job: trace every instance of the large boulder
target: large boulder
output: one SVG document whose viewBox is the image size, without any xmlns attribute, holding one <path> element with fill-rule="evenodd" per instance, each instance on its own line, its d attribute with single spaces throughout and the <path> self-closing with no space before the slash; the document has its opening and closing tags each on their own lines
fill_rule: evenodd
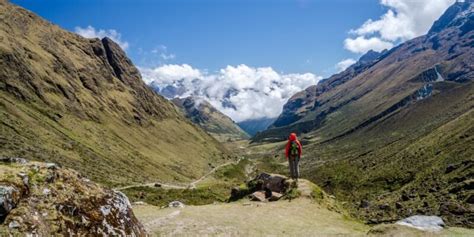
<svg viewBox="0 0 474 237">
<path fill-rule="evenodd" d="M 276 201 L 283 197 L 283 196 L 289 189 L 290 183 L 286 177 L 284 176 L 273 174 L 261 173 L 253 179 L 248 182 L 245 188 L 240 187 L 236 187 L 232 188 L 231 193 L 230 201 L 234 201 L 249 195 L 250 200 L 259 201 Z"/>
<path fill-rule="evenodd" d="M 288 180 L 285 176 L 273 174 L 264 173 L 260 173 L 255 179 L 250 182 L 252 182 L 256 183 L 256 185 L 257 189 L 264 190 L 268 190 L 272 192 L 280 193 L 284 193 L 288 190 L 289 186 L 289 184 Z"/>
<path fill-rule="evenodd" d="M 2 220 L 0 224 L 0 236 L 30 235 L 35 236 L 69 236 L 71 232 L 78 236 L 90 236 L 94 235 L 113 236 L 146 236 L 145 229 L 134 215 L 129 200 L 123 193 L 106 189 L 85 178 L 75 171 L 54 165 L 34 162 L 16 162 L 12 163 L 0 163 L 0 213 Z"/>
</svg>

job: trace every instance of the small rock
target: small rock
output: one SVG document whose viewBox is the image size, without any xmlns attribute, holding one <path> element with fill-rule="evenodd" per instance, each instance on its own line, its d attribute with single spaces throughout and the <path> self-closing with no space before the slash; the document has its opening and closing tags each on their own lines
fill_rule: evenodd
<svg viewBox="0 0 474 237">
<path fill-rule="evenodd" d="M 370 202 L 366 200 L 361 200 L 359 207 L 362 208 L 368 208 L 370 206 Z"/>
<path fill-rule="evenodd" d="M 446 169 L 445 172 L 447 174 L 455 170 L 456 168 L 457 170 L 457 166 L 453 164 L 449 164 Z"/>
<path fill-rule="evenodd" d="M 380 206 L 379 204 L 379 209 L 384 210 L 390 210 L 390 206 L 387 204 L 381 204 Z"/>
<path fill-rule="evenodd" d="M 47 188 L 44 188 L 42 193 L 44 194 L 42 195 L 49 195 L 51 192 L 51 190 Z"/>
<path fill-rule="evenodd" d="M 23 158 L 13 157 L 7 157 L 3 158 L 0 158 L 0 162 L 8 163 L 12 163 L 25 164 L 28 162 L 27 160 Z"/>
<path fill-rule="evenodd" d="M 471 194 L 466 200 L 467 203 L 474 204 L 474 194 Z"/>
<path fill-rule="evenodd" d="M 178 201 L 172 201 L 174 202 L 170 202 L 168 206 L 168 207 L 173 208 L 184 208 L 185 206 L 182 202 Z"/>
<path fill-rule="evenodd" d="M 261 191 L 257 191 L 253 193 L 249 196 L 250 200 L 255 201 L 259 201 L 263 202 L 267 200 L 266 199 L 265 192 Z"/>
<path fill-rule="evenodd" d="M 27 174 L 22 172 L 21 172 L 17 174 L 19 175 L 18 176 L 22 179 L 22 181 L 25 186 L 29 186 L 29 178 Z"/>
<path fill-rule="evenodd" d="M 10 222 L 8 226 L 10 229 L 19 228 L 20 226 L 20 224 L 16 221 L 14 220 Z"/>
<path fill-rule="evenodd" d="M 31 169 L 32 170 L 35 172 L 37 172 L 41 169 L 40 168 L 37 164 L 33 164 L 31 167 L 30 165 Z"/>
<path fill-rule="evenodd" d="M 55 181 L 56 177 L 56 173 L 52 172 L 54 173 L 50 173 L 47 175 L 45 180 L 47 181 L 45 182 L 51 183 Z"/>
<path fill-rule="evenodd" d="M 59 168 L 57 164 L 53 163 L 46 163 L 46 168 L 49 169 L 55 170 L 55 169 Z"/>
<path fill-rule="evenodd" d="M 271 195 L 269 199 L 267 200 L 272 201 L 278 201 L 283 195 L 283 194 L 275 192 L 271 192 Z"/>
<path fill-rule="evenodd" d="M 401 200 L 403 201 L 407 201 L 411 198 L 405 193 L 404 192 L 401 196 Z"/>
<path fill-rule="evenodd" d="M 444 221 L 439 217 L 437 216 L 431 216 L 415 215 L 396 222 L 396 224 L 401 225 L 407 226 L 427 231 L 438 231 L 442 230 L 445 225 Z"/>
</svg>

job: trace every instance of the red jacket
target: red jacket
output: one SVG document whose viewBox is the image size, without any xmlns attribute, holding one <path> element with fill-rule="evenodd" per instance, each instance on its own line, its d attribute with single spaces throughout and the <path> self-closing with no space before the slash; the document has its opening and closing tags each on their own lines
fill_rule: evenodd
<svg viewBox="0 0 474 237">
<path fill-rule="evenodd" d="M 294 141 L 297 143 L 298 147 L 298 151 L 300 158 L 302 154 L 302 146 L 300 142 L 300 140 L 299 142 L 295 133 L 291 133 L 289 137 L 288 141 L 285 148 L 285 155 L 288 160 L 290 150 L 291 142 Z"/>
</svg>

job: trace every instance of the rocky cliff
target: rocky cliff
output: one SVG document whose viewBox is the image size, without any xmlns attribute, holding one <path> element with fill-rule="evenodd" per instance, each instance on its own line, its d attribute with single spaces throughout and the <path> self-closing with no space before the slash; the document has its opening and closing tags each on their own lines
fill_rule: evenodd
<svg viewBox="0 0 474 237">
<path fill-rule="evenodd" d="M 199 128 L 192 124 L 178 112 L 173 104 L 155 93 L 144 84 L 137 69 L 119 46 L 108 38 L 100 39 L 87 39 L 73 33 L 68 32 L 15 5 L 3 2 L 0 6 L 0 90 L 0 155 L 17 156 L 26 156 L 32 159 L 58 163 L 76 169 L 95 180 L 109 185 L 156 180 L 186 180 L 198 177 L 209 169 L 209 163 L 221 163 L 225 151 L 218 142 Z"/>
</svg>

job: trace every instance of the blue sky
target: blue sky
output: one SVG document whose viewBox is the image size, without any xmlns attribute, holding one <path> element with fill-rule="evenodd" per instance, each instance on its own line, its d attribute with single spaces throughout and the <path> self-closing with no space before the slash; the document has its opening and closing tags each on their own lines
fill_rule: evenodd
<svg viewBox="0 0 474 237">
<path fill-rule="evenodd" d="M 171 97 L 199 96 L 208 101 L 215 107 L 236 121 L 266 117 L 277 117 L 281 112 L 283 106 L 292 95 L 353 64 L 361 55 L 369 50 L 381 51 L 426 33 L 434 22 L 455 0 L 254 0 L 87 0 L 12 0 L 12 1 L 69 30 L 90 38 L 108 36 L 117 41 L 127 52 L 141 72 L 143 80 L 163 94 L 162 88 L 169 87 L 179 88 L 180 94 L 167 95 Z"/>
<path fill-rule="evenodd" d="M 71 31 L 77 26 L 82 27 L 92 26 L 96 29 L 113 29 L 120 33 L 122 40 L 129 42 L 127 53 L 138 66 L 155 66 L 160 63 L 189 64 L 194 67 L 214 71 L 229 65 L 245 64 L 256 67 L 269 66 L 280 72 L 310 72 L 327 75 L 334 72 L 334 65 L 339 61 L 356 55 L 344 49 L 343 42 L 348 35 L 348 31 L 358 27 L 370 18 L 376 18 L 386 12 L 386 7 L 380 5 L 377 0 L 351 0 L 311 1 L 298 0 L 256 1 L 210 0 L 198 1 L 170 0 L 162 1 L 140 0 L 76 0 L 72 1 L 54 0 L 14 0 L 13 2 L 34 12 L 54 23 Z M 166 61 L 149 52 L 166 45 L 166 54 L 176 56 Z"/>
</svg>

